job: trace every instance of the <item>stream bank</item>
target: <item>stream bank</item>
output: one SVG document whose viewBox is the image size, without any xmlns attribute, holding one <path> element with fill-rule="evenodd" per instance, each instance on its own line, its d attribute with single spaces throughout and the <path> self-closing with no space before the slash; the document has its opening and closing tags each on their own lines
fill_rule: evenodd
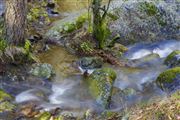
<svg viewBox="0 0 180 120">
<path fill-rule="evenodd" d="M 170 103 L 178 110 L 177 99 L 179 95 L 179 64 L 177 64 L 179 60 L 178 54 L 175 54 L 175 57 L 166 64 L 164 62 L 167 56 L 175 51 L 180 50 L 180 45 L 177 27 L 178 21 L 176 21 L 176 7 L 174 7 L 171 12 L 173 11 L 174 24 L 170 25 L 172 23 L 171 18 L 168 26 L 161 26 L 152 23 L 156 16 L 151 15 L 146 22 L 146 17 L 139 21 L 133 20 L 124 28 L 131 27 L 132 32 L 121 33 L 124 29 L 117 26 L 115 30 L 121 36 L 118 42 L 127 44 L 127 49 L 119 54 L 117 56 L 117 52 L 105 50 L 103 52 L 109 52 L 115 54 L 117 61 L 125 61 L 128 66 L 121 66 L 109 64 L 105 61 L 85 55 L 77 56 L 76 49 L 71 46 L 71 43 L 79 44 L 83 38 L 83 43 L 87 41 L 87 36 L 84 37 L 84 28 L 78 29 L 67 35 L 61 34 L 61 28 L 67 20 L 74 21 L 84 11 L 78 12 L 74 16 L 71 14 L 65 14 L 69 17 L 55 21 L 47 32 L 45 41 L 45 51 L 44 49 L 37 53 L 40 63 L 28 66 L 23 66 L 19 67 L 15 66 L 9 66 L 12 72 L 1 75 L 1 89 L 12 95 L 11 103 L 12 103 L 18 107 L 12 109 L 13 112 L 6 112 L 1 114 L 2 119 L 6 118 L 10 120 L 13 118 L 22 119 L 43 119 L 47 120 L 52 119 L 85 119 L 89 120 L 94 119 L 115 119 L 128 118 L 133 119 L 137 117 L 133 113 L 127 114 L 126 109 L 132 107 L 137 104 L 147 103 L 152 101 L 156 101 L 159 97 L 163 100 L 172 92 L 176 91 L 175 96 Z M 174 67 L 177 68 L 170 81 L 176 81 L 171 84 L 162 83 L 158 84 L 156 82 L 156 78 L 163 73 L 173 69 L 174 72 Z M 123 9 L 124 11 L 121 19 L 126 16 L 134 13 L 134 8 L 136 12 L 137 1 L 134 3 L 128 1 L 123 4 Z M 149 30 L 149 21 L 154 25 L 152 30 L 156 35 L 151 38 L 144 31 Z M 178 118 L 179 114 L 175 109 L 171 109 L 173 119 Z M 169 116 L 164 115 L 163 110 L 156 116 L 160 119 L 163 115 L 168 118 Z M 163 32 L 163 28 L 167 30 L 173 30 L 169 33 L 167 32 L 163 33 L 162 37 L 157 36 Z M 142 27 L 132 27 L 143 23 L 148 26 Z M 163 10 L 170 3 L 163 2 Z M 132 36 L 135 40 L 131 43 L 127 42 Z M 177 3 L 172 3 L 168 9 L 171 9 Z M 169 91 L 162 89 L 162 85 L 171 90 Z M 116 22 L 122 22 L 118 20 L 110 25 L 117 25 Z M 127 35 L 127 40 L 121 37 Z M 137 107 L 138 110 L 134 109 L 135 113 L 140 111 Z M 80 40 L 77 40 L 79 36 L 83 36 Z M 87 49 L 91 51 L 91 47 L 85 47 Z M 157 27 L 160 32 L 154 31 Z M 159 4 L 156 4 L 159 12 Z M 127 22 L 132 19 L 128 17 Z M 150 13 L 145 13 L 141 16 L 146 15 Z M 135 31 L 140 28 L 141 28 L 141 31 Z M 50 45 L 51 42 L 57 45 Z M 34 71 L 33 76 L 31 71 Z M 138 118 L 143 120 L 143 117 Z M 167 14 L 167 20 L 169 17 Z M 107 81 L 104 83 L 101 81 Z M 142 10 L 139 14 L 141 15 Z M 128 10 L 132 8 L 133 10 Z M 142 109 L 146 110 L 147 108 Z"/>
</svg>

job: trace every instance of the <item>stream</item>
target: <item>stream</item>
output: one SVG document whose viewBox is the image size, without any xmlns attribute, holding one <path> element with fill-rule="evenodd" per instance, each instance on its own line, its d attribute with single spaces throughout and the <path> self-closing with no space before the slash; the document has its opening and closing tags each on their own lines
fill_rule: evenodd
<svg viewBox="0 0 180 120">
<path fill-rule="evenodd" d="M 48 63 L 52 65 L 55 71 L 56 75 L 50 80 L 44 80 L 36 79 L 32 76 L 26 76 L 22 82 L 21 80 L 15 81 L 19 78 L 14 78 L 10 81 L 3 82 L 0 87 L 7 91 L 12 95 L 16 97 L 14 103 L 21 104 L 28 102 L 33 102 L 38 104 L 38 107 L 48 111 L 57 108 L 63 109 L 63 113 L 69 113 L 75 116 L 82 116 L 88 109 L 93 110 L 98 112 L 103 110 L 96 103 L 95 99 L 90 95 L 86 81 L 87 80 L 83 77 L 83 73 L 79 66 L 73 64 L 80 58 L 68 52 L 64 47 L 56 46 L 50 46 L 50 50 L 39 54 L 39 58 L 42 63 Z M 107 64 L 107 63 L 102 66 L 112 68 L 116 71 L 117 75 L 114 85 L 116 91 L 126 90 L 127 94 L 120 94 L 120 92 L 116 92 L 112 96 L 111 105 L 108 110 L 113 111 L 119 111 L 127 107 L 140 103 L 147 102 L 158 97 L 165 97 L 166 93 L 162 91 L 158 88 L 154 82 L 159 74 L 169 68 L 163 63 L 165 59 L 173 50 L 180 50 L 180 41 L 177 39 L 166 39 L 156 42 L 149 41 L 143 42 L 137 42 L 134 44 L 128 45 L 128 51 L 123 54 L 123 59 L 126 60 L 131 67 L 119 67 Z M 60 9 L 59 11 L 66 16 L 64 19 L 55 21 L 52 27 L 57 27 L 56 25 L 60 22 L 68 20 L 75 16 L 76 18 L 80 13 L 76 11 L 87 7 L 87 3 L 81 0 L 78 2 L 73 2 L 69 4 L 68 0 L 59 3 Z M 83 3 L 78 6 L 79 2 Z M 2 7 L 0 5 L 0 12 Z"/>
<path fill-rule="evenodd" d="M 29 101 L 33 101 L 38 103 L 40 108 L 44 108 L 45 110 L 49 110 L 57 108 L 57 107 L 62 108 L 64 113 L 72 113 L 76 116 L 84 115 L 82 114 L 89 109 L 96 110 L 100 111 L 97 105 L 96 106 L 95 100 L 91 96 L 88 91 L 86 81 L 83 77 L 81 72 L 76 69 L 71 66 L 74 61 L 78 59 L 77 57 L 67 52 L 64 48 L 58 47 L 52 47 L 50 51 L 40 54 L 40 58 L 42 62 L 50 63 L 54 68 L 57 75 L 50 81 L 49 86 L 42 84 L 42 86 L 31 85 L 29 89 L 16 93 L 16 97 L 15 102 L 20 104 L 21 103 Z M 111 66 L 105 63 L 103 67 L 111 67 L 116 70 L 117 74 L 117 78 L 114 84 L 114 87 L 120 90 L 128 89 L 131 91 L 129 94 L 120 96 L 119 94 L 114 94 L 112 97 L 112 102 L 110 110 L 114 111 L 118 111 L 123 109 L 123 108 L 136 103 L 147 101 L 157 97 L 162 97 L 166 94 L 159 89 L 153 82 L 159 74 L 168 68 L 163 63 L 165 57 L 174 50 L 180 49 L 180 42 L 175 40 L 170 40 L 166 41 L 163 41 L 150 44 L 140 43 L 127 47 L 130 49 L 123 56 L 128 60 L 132 67 L 133 68 Z M 16 89 L 24 85 L 24 83 L 20 83 Z"/>
</svg>

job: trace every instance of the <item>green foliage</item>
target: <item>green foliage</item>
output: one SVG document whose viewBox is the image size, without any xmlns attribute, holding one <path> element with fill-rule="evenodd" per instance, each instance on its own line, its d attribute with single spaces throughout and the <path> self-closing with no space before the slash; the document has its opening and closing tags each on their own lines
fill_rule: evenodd
<svg viewBox="0 0 180 120">
<path fill-rule="evenodd" d="M 82 27 L 84 23 L 88 20 L 88 14 L 86 13 L 80 16 L 76 19 L 76 25 L 78 29 Z"/>
<path fill-rule="evenodd" d="M 93 48 L 90 42 L 83 42 L 80 46 L 83 51 L 86 52 L 92 52 L 93 50 Z"/>
<path fill-rule="evenodd" d="M 88 14 L 86 13 L 78 17 L 75 21 L 76 22 L 68 22 L 64 24 L 62 28 L 64 28 L 60 31 L 63 33 L 70 33 L 83 27 L 83 25 L 88 19 Z"/>
<path fill-rule="evenodd" d="M 77 28 L 75 23 L 68 23 L 70 22 L 66 23 L 63 25 L 63 33 L 70 33 L 76 30 Z"/>
<path fill-rule="evenodd" d="M 31 44 L 29 40 L 26 40 L 25 43 L 24 48 L 27 54 L 31 53 L 30 52 Z"/>
<path fill-rule="evenodd" d="M 44 0 L 40 1 L 38 1 L 31 3 L 31 2 L 27 5 L 29 5 L 29 11 L 27 17 L 27 19 L 31 22 L 40 22 L 38 21 L 43 20 L 43 22 L 47 23 L 51 22 L 50 21 L 48 17 L 48 14 L 46 10 L 46 6 L 47 2 Z"/>
<path fill-rule="evenodd" d="M 0 40 L 0 51 L 4 51 L 7 46 L 7 42 L 4 40 Z"/>
</svg>

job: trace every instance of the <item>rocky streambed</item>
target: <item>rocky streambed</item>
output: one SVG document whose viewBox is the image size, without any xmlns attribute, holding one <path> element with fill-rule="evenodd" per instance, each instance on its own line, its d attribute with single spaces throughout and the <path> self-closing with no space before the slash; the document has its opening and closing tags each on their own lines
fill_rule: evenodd
<svg viewBox="0 0 180 120">
<path fill-rule="evenodd" d="M 66 40 L 64 37 L 68 32 L 74 32 L 78 31 L 76 26 L 83 20 L 83 24 L 80 24 L 81 28 L 83 26 L 87 27 L 87 16 L 84 10 L 80 11 L 72 12 L 72 10 L 64 10 L 66 8 L 62 8 L 63 16 L 60 20 L 55 21 L 45 35 L 50 41 L 49 42 L 58 43 L 58 46 L 52 45 L 46 46 L 48 50 L 37 55 L 40 61 L 40 62 L 27 67 L 22 66 L 18 67 L 14 65 L 10 66 L 7 73 L 0 76 L 1 83 L 0 98 L 0 119 L 6 120 L 19 119 L 46 120 L 53 119 L 58 120 L 65 119 L 69 120 L 78 118 L 81 119 L 91 120 L 97 118 L 97 120 L 106 119 L 115 114 L 124 112 L 127 109 L 137 104 L 141 104 L 153 101 L 159 98 L 163 99 L 170 94 L 179 91 L 180 87 L 180 48 L 178 20 L 179 7 L 177 1 L 171 2 L 167 1 L 142 2 L 127 0 L 129 1 L 121 2 L 115 0 L 111 6 L 111 10 L 120 16 L 115 21 L 111 22 L 110 27 L 113 34 L 119 33 L 120 37 L 117 42 L 128 45 L 127 46 L 126 52 L 122 54 L 121 51 L 118 59 L 120 62 L 124 60 L 127 66 L 123 66 L 111 65 L 103 61 L 103 59 L 99 57 L 80 57 L 73 54 L 75 50 L 71 45 L 71 41 L 78 38 L 75 34 Z M 117 115 L 119 119 L 123 117 L 126 118 L 126 115 L 122 116 Z M 85 3 L 80 6 L 86 7 L 86 3 Z M 68 13 L 70 11 L 73 13 Z"/>
<path fill-rule="evenodd" d="M 174 51 L 180 50 L 180 42 L 175 40 L 169 40 L 150 44 L 140 43 L 127 47 L 130 49 L 124 54 L 124 57 L 132 67 L 119 67 L 97 62 L 98 58 L 78 58 L 69 53 L 63 48 L 57 47 L 53 47 L 47 52 L 40 54 L 41 61 L 46 63 L 35 66 L 30 73 L 43 79 L 32 80 L 33 76 L 25 77 L 29 81 L 25 80 L 19 82 L 15 81 L 11 83 L 7 81 L 2 81 L 1 88 L 11 94 L 15 99 L 11 98 L 13 105 L 18 105 L 17 106 L 29 103 L 35 104 L 37 109 L 38 108 L 44 111 L 50 111 L 58 108 L 62 109 L 61 114 L 71 115 L 76 117 L 78 116 L 82 116 L 88 111 L 99 113 L 104 111 L 119 112 L 123 109 L 138 103 L 149 101 L 158 97 L 164 97 L 168 94 L 179 89 L 179 63 L 174 66 L 175 68 L 171 69 L 169 65 L 164 62 L 167 56 Z M 83 75 L 84 70 L 90 73 L 89 78 Z M 166 79 L 170 79 L 172 82 L 166 82 Z M 177 53 L 174 57 L 178 57 L 179 53 Z M 177 62 L 180 59 L 173 59 Z M 159 75 L 163 78 L 158 77 Z M 162 73 L 167 70 L 167 72 Z M 53 70 L 51 67 L 52 64 Z"/>
</svg>

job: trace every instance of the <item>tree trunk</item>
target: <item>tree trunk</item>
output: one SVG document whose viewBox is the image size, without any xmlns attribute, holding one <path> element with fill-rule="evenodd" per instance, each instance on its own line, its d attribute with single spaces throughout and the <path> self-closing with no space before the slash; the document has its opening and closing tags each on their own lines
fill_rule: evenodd
<svg viewBox="0 0 180 120">
<path fill-rule="evenodd" d="M 25 41 L 26 31 L 25 33 L 26 29 L 26 10 L 27 0 L 6 0 L 6 4 L 5 17 L 5 37 L 9 44 L 18 45 L 24 45 Z"/>
<path fill-rule="evenodd" d="M 93 6 L 92 5 L 93 9 L 92 8 L 93 12 L 93 35 L 96 40 L 97 36 L 97 31 L 98 27 L 96 26 L 98 26 L 102 23 L 99 22 L 101 22 L 101 18 L 100 9 L 102 0 L 93 0 L 92 4 Z"/>
</svg>

